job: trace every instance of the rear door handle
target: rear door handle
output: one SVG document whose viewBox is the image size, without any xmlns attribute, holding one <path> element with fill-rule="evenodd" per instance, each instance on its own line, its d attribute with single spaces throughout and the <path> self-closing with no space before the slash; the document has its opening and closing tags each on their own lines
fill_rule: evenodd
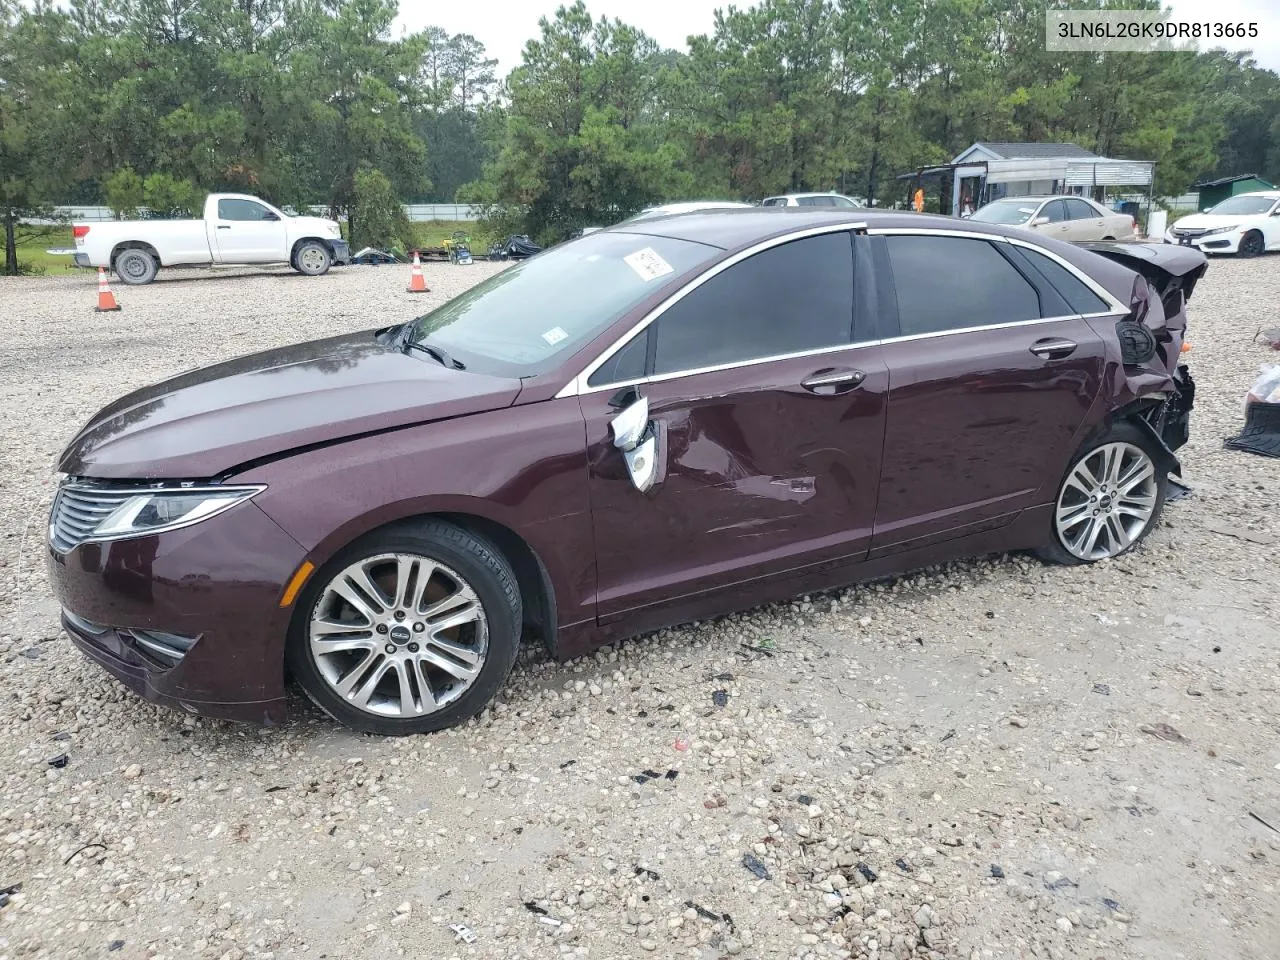
<svg viewBox="0 0 1280 960">
<path fill-rule="evenodd" d="M 1060 338 L 1049 338 L 1036 341 L 1030 348 L 1030 352 L 1043 359 L 1062 359 L 1073 353 L 1078 346 L 1075 342 Z"/>
<path fill-rule="evenodd" d="M 818 371 L 801 382 L 802 387 L 812 392 L 817 392 L 821 391 L 827 394 L 838 393 L 857 387 L 865 378 L 865 372 L 858 370 L 839 370 L 830 369 Z"/>
</svg>

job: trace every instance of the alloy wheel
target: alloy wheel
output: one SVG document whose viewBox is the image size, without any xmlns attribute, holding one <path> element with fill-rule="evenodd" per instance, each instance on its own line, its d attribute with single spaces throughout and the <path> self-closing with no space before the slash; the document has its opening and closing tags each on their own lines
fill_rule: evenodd
<svg viewBox="0 0 1280 960">
<path fill-rule="evenodd" d="M 359 560 L 342 569 L 324 588 L 308 623 L 308 648 L 317 670 L 334 692 L 352 707 L 379 717 L 414 718 L 433 713 L 456 701 L 472 686 L 484 665 L 488 649 L 488 617 L 474 588 L 457 572 L 430 557 L 404 553 L 387 553 Z"/>
<path fill-rule="evenodd" d="M 1073 556 L 1088 561 L 1110 558 L 1124 552 L 1142 535 L 1151 521 L 1157 505 L 1158 483 L 1155 465 L 1147 453 L 1133 443 L 1115 442 L 1098 447 L 1076 463 L 1064 482 L 1055 508 L 1055 528 L 1060 541 Z"/>
</svg>

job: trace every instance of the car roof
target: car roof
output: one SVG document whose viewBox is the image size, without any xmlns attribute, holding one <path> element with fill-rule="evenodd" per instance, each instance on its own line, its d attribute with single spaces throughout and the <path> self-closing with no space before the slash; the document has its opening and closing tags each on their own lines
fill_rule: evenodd
<svg viewBox="0 0 1280 960">
<path fill-rule="evenodd" d="M 995 224 L 975 223 L 946 216 L 913 213 L 814 207 L 798 207 L 766 208 L 753 206 L 749 208 L 727 208 L 693 212 L 629 223 L 624 222 L 606 229 L 611 232 L 659 236 L 696 242 L 728 250 L 742 248 L 770 238 L 809 228 L 830 225 L 863 225 L 874 228 L 915 228 L 978 232 L 1021 237 L 1025 232 Z"/>
<path fill-rule="evenodd" d="M 1280 190 L 1272 190 L 1270 191 L 1252 191 L 1234 195 L 1226 199 L 1242 196 L 1260 197 L 1268 199 L 1280 199 Z"/>
<path fill-rule="evenodd" d="M 766 199 L 792 198 L 827 196 L 839 196 L 843 197 L 844 195 L 834 191 L 823 191 L 821 192 L 801 192 L 772 195 L 765 198 Z"/>
</svg>

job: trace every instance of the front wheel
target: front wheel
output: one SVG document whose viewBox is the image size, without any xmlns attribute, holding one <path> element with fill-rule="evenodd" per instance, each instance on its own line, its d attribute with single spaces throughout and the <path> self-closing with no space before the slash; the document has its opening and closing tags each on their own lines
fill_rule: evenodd
<svg viewBox="0 0 1280 960">
<path fill-rule="evenodd" d="M 1049 544 L 1039 552 L 1044 559 L 1063 564 L 1084 564 L 1123 555 L 1143 540 L 1158 521 L 1167 489 L 1167 472 L 1158 466 L 1158 456 L 1151 439 L 1133 424 L 1119 423 L 1106 436 L 1090 445 L 1072 463 L 1061 482 L 1051 518 L 1052 528 Z"/>
<path fill-rule="evenodd" d="M 437 521 L 426 521 L 372 534 L 343 551 L 317 573 L 299 601 L 285 649 L 290 670 L 312 701 L 340 722 L 358 731 L 388 736 L 422 733 L 457 725 L 484 709 L 504 682 L 516 658 L 523 608 L 514 573 L 496 548 L 460 528 Z"/>
<path fill-rule="evenodd" d="M 299 245 L 294 254 L 293 259 L 295 269 L 306 275 L 313 276 L 322 275 L 328 271 L 332 262 L 332 256 L 328 248 L 322 243 L 318 241 L 306 241 Z"/>
<path fill-rule="evenodd" d="M 1238 255 L 1243 258 L 1251 258 L 1259 255 L 1264 252 L 1265 246 L 1262 234 L 1256 230 L 1250 230 L 1241 240 L 1238 249 Z"/>
</svg>

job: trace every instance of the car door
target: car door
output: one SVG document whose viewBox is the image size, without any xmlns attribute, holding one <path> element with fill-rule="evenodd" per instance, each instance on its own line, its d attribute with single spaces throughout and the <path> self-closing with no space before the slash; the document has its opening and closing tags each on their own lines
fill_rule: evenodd
<svg viewBox="0 0 1280 960">
<path fill-rule="evenodd" d="M 599 617 L 603 623 L 632 611 L 825 562 L 850 563 L 864 559 L 870 543 L 883 435 L 887 373 L 875 343 L 860 329 L 854 334 L 854 274 L 850 232 L 825 227 L 825 232 L 771 245 L 706 274 L 591 371 L 580 397 L 587 433 L 591 501 L 596 535 Z M 653 486 L 642 492 L 636 478 L 646 473 Z M 627 452 L 625 439 L 649 438 Z"/>
<path fill-rule="evenodd" d="M 1068 198 L 1062 201 L 1066 207 L 1069 228 L 1067 238 L 1072 241 L 1100 240 L 1109 235 L 1107 222 L 1104 216 L 1091 204 L 1080 198 Z"/>
<path fill-rule="evenodd" d="M 220 198 L 217 203 L 216 218 L 213 225 L 217 259 L 224 263 L 249 263 L 279 261 L 284 259 L 286 236 L 285 224 L 276 213 L 261 203 L 246 198 Z"/>
<path fill-rule="evenodd" d="M 1036 230 L 1042 234 L 1057 239 L 1064 240 L 1069 239 L 1068 234 L 1070 229 L 1070 225 L 1067 220 L 1067 211 L 1062 199 L 1054 199 L 1046 202 L 1033 219 L 1048 218 L 1048 222 L 1039 225 Z"/>
<path fill-rule="evenodd" d="M 896 232 L 870 239 L 876 246 L 882 322 L 887 327 L 882 356 L 889 369 L 889 398 L 881 484 L 870 557 L 874 557 L 1004 525 L 1025 509 L 1049 501 L 1100 389 L 1106 366 L 1106 345 L 1084 317 L 1108 312 L 1116 306 L 1041 247 L 979 235 Z"/>
<path fill-rule="evenodd" d="M 1267 250 L 1272 250 L 1280 248 L 1280 201 L 1268 212 L 1263 222 L 1264 243 Z"/>
</svg>

